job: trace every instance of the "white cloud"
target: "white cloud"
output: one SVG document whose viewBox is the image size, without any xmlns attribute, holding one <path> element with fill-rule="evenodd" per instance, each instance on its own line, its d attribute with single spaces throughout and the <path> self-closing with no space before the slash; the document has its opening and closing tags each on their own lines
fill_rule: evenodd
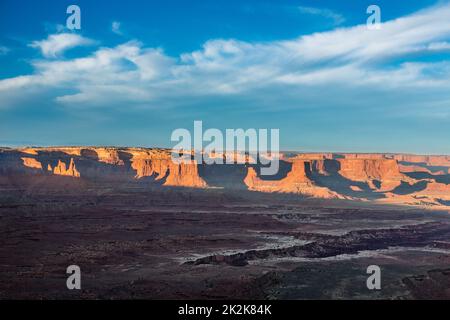
<svg viewBox="0 0 450 320">
<path fill-rule="evenodd" d="M 305 14 L 319 16 L 330 19 L 333 21 L 334 25 L 339 25 L 345 22 L 345 18 L 340 14 L 328 9 L 318 8 L 312 7 L 300 6 L 296 8 L 298 9 L 300 13 Z"/>
<path fill-rule="evenodd" d="M 65 51 L 72 48 L 79 46 L 84 46 L 91 45 L 95 42 L 89 39 L 73 33 L 60 33 L 58 34 L 49 35 L 47 39 L 39 41 L 32 42 L 30 46 L 34 48 L 38 48 L 46 58 L 54 58 L 61 54 Z"/>
<path fill-rule="evenodd" d="M 33 62 L 34 73 L 10 79 L 0 80 L 0 92 L 8 92 L 8 102 L 13 104 L 15 96 L 19 98 L 28 93 L 45 92 L 56 101 L 68 105 L 110 106 L 119 104 L 170 106 L 222 97 L 241 99 L 257 104 L 265 104 L 277 99 L 286 105 L 298 106 L 306 99 L 320 105 L 334 102 L 333 95 L 323 95 L 326 90 L 339 94 L 349 105 L 357 102 L 353 97 L 358 94 L 386 89 L 398 98 L 395 102 L 406 103 L 412 92 L 432 93 L 438 98 L 450 99 L 450 62 L 422 62 L 408 61 L 409 55 L 424 51 L 433 52 L 447 50 L 450 37 L 450 4 L 433 8 L 405 17 L 383 23 L 381 30 L 370 30 L 364 25 L 357 26 L 303 36 L 293 40 L 258 43 L 219 39 L 207 41 L 200 50 L 185 53 L 177 57 L 170 57 L 159 48 L 146 48 L 142 43 L 134 41 L 110 48 L 98 48 L 90 55 L 73 59 L 45 59 Z M 57 57 L 59 53 L 73 46 L 87 44 L 90 40 L 71 34 L 56 34 L 34 44 L 42 50 L 45 57 Z M 403 64 L 392 63 L 392 58 L 402 58 Z M 279 107 L 280 103 L 275 101 L 272 107 Z"/>
<path fill-rule="evenodd" d="M 430 43 L 428 46 L 428 50 L 437 51 L 449 51 L 450 49 L 450 43 L 448 42 L 433 42 L 435 43 Z"/>
</svg>

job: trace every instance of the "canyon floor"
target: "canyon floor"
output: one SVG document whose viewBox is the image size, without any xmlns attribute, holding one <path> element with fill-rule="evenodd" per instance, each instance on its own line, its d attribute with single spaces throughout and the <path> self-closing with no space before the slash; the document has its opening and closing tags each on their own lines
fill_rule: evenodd
<svg viewBox="0 0 450 320">
<path fill-rule="evenodd" d="M 449 212 L 397 206 L 379 205 L 343 200 L 317 199 L 300 199 L 296 196 L 247 192 L 226 192 L 218 189 L 200 190 L 185 188 L 155 188 L 145 185 L 74 184 L 72 178 L 60 177 L 58 189 L 11 187 L 0 192 L 0 299 L 450 299 L 450 217 Z M 66 287 L 66 267 L 74 264 L 81 267 L 83 289 L 70 291 Z M 382 290 L 367 290 L 367 266 L 380 265 L 382 278 Z"/>
</svg>

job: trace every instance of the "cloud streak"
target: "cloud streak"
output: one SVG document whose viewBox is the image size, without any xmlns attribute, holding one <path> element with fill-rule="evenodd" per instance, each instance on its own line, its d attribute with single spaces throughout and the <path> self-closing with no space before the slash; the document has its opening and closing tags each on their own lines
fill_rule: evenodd
<svg viewBox="0 0 450 320">
<path fill-rule="evenodd" d="M 76 34 L 72 33 L 61 33 L 57 34 L 49 35 L 48 38 L 40 41 L 35 41 L 30 44 L 31 47 L 36 48 L 40 50 L 44 57 L 49 58 L 55 58 L 69 49 L 74 48 L 80 46 L 86 46 L 94 44 L 94 41 Z"/>
<path fill-rule="evenodd" d="M 298 9 L 298 10 L 301 14 L 305 14 L 322 17 L 333 20 L 334 25 L 340 25 L 345 22 L 345 18 L 340 14 L 328 9 L 316 8 L 314 7 L 300 6 L 296 8 Z"/>
<path fill-rule="evenodd" d="M 3 55 L 5 55 L 9 53 L 10 51 L 10 49 L 4 46 L 0 46 L 0 56 Z"/>
<path fill-rule="evenodd" d="M 411 55 L 443 53 L 448 52 L 450 36 L 450 5 L 442 5 L 394 20 L 383 23 L 381 30 L 370 30 L 364 25 L 357 26 L 303 36 L 296 39 L 259 43 L 253 43 L 236 40 L 215 39 L 206 42 L 201 49 L 175 57 L 167 56 L 161 48 L 148 48 L 138 41 L 127 42 L 117 46 L 97 48 L 92 54 L 74 59 L 59 58 L 63 52 L 77 46 L 92 45 L 93 41 L 78 35 L 69 33 L 50 35 L 47 39 L 33 42 L 32 46 L 40 49 L 45 59 L 32 61 L 34 73 L 0 81 L 0 92 L 6 92 L 2 106 L 15 106 L 26 94 L 31 98 L 38 93 L 44 93 L 58 103 L 70 106 L 109 106 L 120 105 L 177 106 L 183 102 L 205 102 L 226 96 L 249 101 L 256 105 L 264 105 L 278 97 L 285 107 L 300 107 L 309 102 L 321 106 L 334 103 L 331 95 L 323 95 L 324 90 L 342 95 L 352 105 L 354 96 L 366 92 L 389 91 L 401 101 L 401 97 L 411 97 L 411 92 L 422 90 L 438 97 L 450 97 L 448 90 L 450 83 L 450 63 L 446 61 L 420 62 L 408 59 Z M 274 102 L 271 108 L 280 108 L 279 103 Z"/>
</svg>

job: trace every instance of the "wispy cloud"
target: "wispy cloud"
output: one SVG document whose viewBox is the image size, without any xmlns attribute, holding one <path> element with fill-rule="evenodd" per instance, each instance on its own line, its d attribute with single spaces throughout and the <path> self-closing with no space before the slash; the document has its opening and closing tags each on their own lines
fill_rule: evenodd
<svg viewBox="0 0 450 320">
<path fill-rule="evenodd" d="M 80 46 L 85 46 L 94 44 L 95 43 L 91 40 L 74 33 L 61 33 L 57 34 L 49 35 L 48 38 L 40 41 L 34 41 L 29 45 L 34 48 L 38 48 L 46 58 L 56 58 L 60 54 L 69 49 Z"/>
<path fill-rule="evenodd" d="M 44 59 L 32 62 L 34 73 L 0 81 L 0 93 L 9 102 L 0 104 L 10 106 L 22 100 L 24 96 L 42 93 L 60 103 L 70 106 L 117 106 L 122 105 L 175 106 L 192 101 L 199 102 L 225 96 L 230 99 L 250 101 L 256 105 L 263 106 L 271 103 L 271 108 L 280 108 L 280 104 L 293 108 L 310 103 L 318 107 L 336 104 L 349 105 L 362 102 L 354 97 L 367 97 L 368 91 L 373 94 L 383 90 L 384 107 L 400 105 L 405 106 L 413 99 L 416 106 L 420 101 L 413 96 L 419 94 L 424 103 L 433 97 L 450 99 L 450 61 L 419 62 L 407 59 L 411 54 L 425 51 L 430 54 L 447 50 L 450 37 L 450 5 L 443 5 L 394 20 L 385 22 L 380 30 L 370 30 L 364 25 L 357 26 L 303 36 L 290 40 L 256 43 L 234 40 L 215 39 L 206 42 L 200 50 L 185 53 L 178 57 L 170 57 L 159 48 L 149 48 L 137 41 L 128 42 L 112 48 L 99 48 L 89 55 L 73 59 Z M 88 44 L 89 40 L 73 34 L 51 35 L 45 40 L 35 42 L 45 57 L 54 57 L 73 46 Z M 404 63 L 391 63 L 401 57 Z M 273 104 L 274 97 L 279 97 Z"/>
<path fill-rule="evenodd" d="M 5 55 L 10 52 L 10 49 L 4 46 L 0 46 L 0 55 Z"/>
<path fill-rule="evenodd" d="M 448 42 L 437 42 L 433 43 L 430 43 L 427 48 L 428 50 L 441 51 L 450 51 L 450 43 Z"/>
<path fill-rule="evenodd" d="M 329 9 L 323 8 L 321 8 L 302 6 L 297 7 L 297 8 L 301 14 L 305 14 L 324 17 L 325 18 L 330 19 L 333 21 L 334 25 L 339 25 L 345 22 L 345 18 L 342 15 L 335 12 Z"/>
</svg>

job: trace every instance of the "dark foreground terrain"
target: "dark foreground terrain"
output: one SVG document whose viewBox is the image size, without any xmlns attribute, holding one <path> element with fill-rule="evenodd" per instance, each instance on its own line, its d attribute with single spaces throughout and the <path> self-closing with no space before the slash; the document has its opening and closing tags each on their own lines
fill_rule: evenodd
<svg viewBox="0 0 450 320">
<path fill-rule="evenodd" d="M 117 186 L 97 185 L 59 178 L 57 188 L 50 190 L 37 185 L 3 187 L 0 197 L 0 299 L 7 299 L 120 299 L 195 299 L 245 298 L 250 299 L 450 299 L 450 215 L 446 212 L 388 206 L 378 206 L 340 200 L 306 200 L 296 196 L 259 194 L 248 192 L 226 193 L 218 189 L 201 190 L 177 188 L 158 188 L 134 184 Z M 82 273 L 82 289 L 70 291 L 66 287 L 66 268 L 70 265 L 79 265 Z M 382 289 L 371 291 L 366 288 L 367 267 L 374 264 L 380 266 L 382 274 Z"/>
</svg>

